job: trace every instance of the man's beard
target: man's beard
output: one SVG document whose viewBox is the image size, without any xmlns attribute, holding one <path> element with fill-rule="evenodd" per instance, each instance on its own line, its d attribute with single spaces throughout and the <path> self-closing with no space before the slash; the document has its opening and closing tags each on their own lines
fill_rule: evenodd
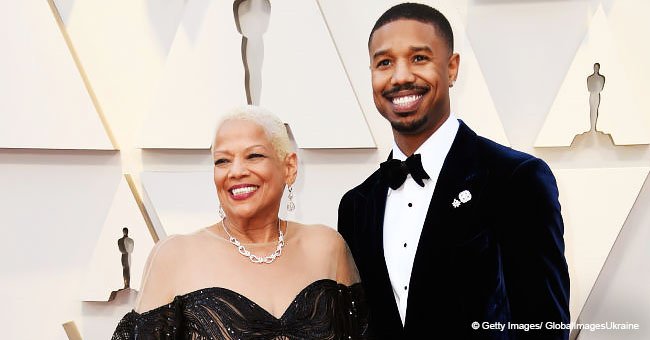
<svg viewBox="0 0 650 340">
<path fill-rule="evenodd" d="M 415 134 L 419 133 L 421 129 L 428 121 L 429 116 L 425 115 L 418 119 L 411 121 L 407 123 L 397 122 L 390 121 L 392 129 L 402 134 L 409 135 Z"/>
</svg>

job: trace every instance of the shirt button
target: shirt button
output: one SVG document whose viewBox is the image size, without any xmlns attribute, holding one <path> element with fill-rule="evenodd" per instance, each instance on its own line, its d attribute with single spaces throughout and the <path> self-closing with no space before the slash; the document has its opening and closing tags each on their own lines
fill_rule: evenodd
<svg viewBox="0 0 650 340">
<path fill-rule="evenodd" d="M 407 286 L 404 286 L 404 290 L 406 291 L 407 290 Z"/>
<path fill-rule="evenodd" d="M 413 205 L 413 204 L 409 202 L 408 205 L 408 207 L 412 207 Z"/>
<path fill-rule="evenodd" d="M 406 248 L 407 247 L 407 243 L 405 243 L 402 245 Z"/>
</svg>

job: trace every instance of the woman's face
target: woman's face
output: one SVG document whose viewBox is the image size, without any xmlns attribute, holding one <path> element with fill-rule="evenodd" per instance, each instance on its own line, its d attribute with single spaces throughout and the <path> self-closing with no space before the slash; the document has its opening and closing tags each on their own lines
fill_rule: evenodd
<svg viewBox="0 0 650 340">
<path fill-rule="evenodd" d="M 245 120 L 231 120 L 223 123 L 216 134 L 213 157 L 215 161 L 214 172 L 214 179 L 219 200 L 227 216 L 234 218 L 242 218 L 246 219 L 255 218 L 276 217 L 278 212 L 283 191 L 286 183 L 293 183 L 296 173 L 296 156 L 293 152 L 281 161 L 262 127 L 253 122 Z"/>
</svg>

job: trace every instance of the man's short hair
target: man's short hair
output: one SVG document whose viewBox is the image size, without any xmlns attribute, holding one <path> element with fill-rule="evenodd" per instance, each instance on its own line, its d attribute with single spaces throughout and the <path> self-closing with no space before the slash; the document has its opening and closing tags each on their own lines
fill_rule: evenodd
<svg viewBox="0 0 650 340">
<path fill-rule="evenodd" d="M 413 20 L 432 25 L 436 29 L 436 33 L 444 40 L 449 48 L 450 52 L 453 52 L 453 34 L 450 23 L 442 13 L 428 5 L 416 3 L 402 3 L 392 7 L 382 14 L 377 20 L 370 33 L 368 41 L 369 46 L 373 35 L 376 30 L 389 23 L 402 19 Z"/>
</svg>

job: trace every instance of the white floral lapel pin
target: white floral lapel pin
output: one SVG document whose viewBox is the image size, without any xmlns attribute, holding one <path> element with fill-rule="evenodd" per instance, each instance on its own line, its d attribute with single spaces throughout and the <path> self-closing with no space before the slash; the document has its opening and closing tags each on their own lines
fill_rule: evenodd
<svg viewBox="0 0 650 340">
<path fill-rule="evenodd" d="M 471 191 L 465 190 L 458 194 L 458 198 L 454 198 L 453 202 L 452 200 L 452 205 L 455 209 L 456 208 L 460 207 L 461 204 L 466 203 L 471 200 L 472 196 L 470 192 Z"/>
</svg>

